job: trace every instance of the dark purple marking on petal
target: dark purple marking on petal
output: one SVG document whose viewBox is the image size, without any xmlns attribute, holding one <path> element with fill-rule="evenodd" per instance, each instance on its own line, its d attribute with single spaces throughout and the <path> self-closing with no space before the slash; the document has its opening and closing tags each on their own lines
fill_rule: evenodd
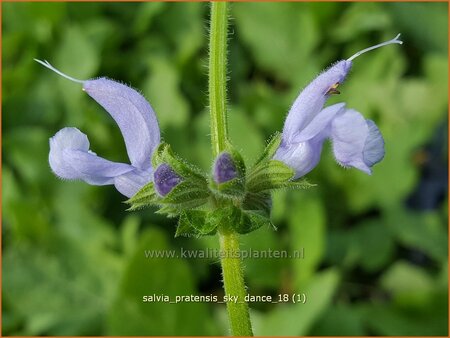
<svg viewBox="0 0 450 338">
<path fill-rule="evenodd" d="M 164 196 L 168 194 L 172 189 L 182 181 L 182 178 L 167 164 L 163 163 L 155 170 L 154 175 L 154 183 L 156 190 L 160 196 Z"/>
<path fill-rule="evenodd" d="M 235 164 L 230 154 L 228 153 L 221 153 L 215 162 L 214 169 L 214 179 L 216 183 L 223 183 L 232 180 L 238 176 L 238 172 Z"/>
</svg>

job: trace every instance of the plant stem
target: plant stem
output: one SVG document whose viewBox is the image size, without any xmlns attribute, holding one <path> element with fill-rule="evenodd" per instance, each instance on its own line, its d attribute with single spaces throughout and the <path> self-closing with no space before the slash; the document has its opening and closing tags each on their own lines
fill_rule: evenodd
<svg viewBox="0 0 450 338">
<path fill-rule="evenodd" d="M 212 150 L 214 158 L 225 149 L 227 140 L 226 98 L 226 88 L 227 36 L 227 2 L 217 2 L 215 1 L 211 3 L 211 17 L 209 54 L 209 94 L 210 116 Z"/>
<path fill-rule="evenodd" d="M 227 146 L 226 86 L 227 38 L 227 2 L 219 2 L 215 1 L 211 3 L 211 18 L 209 54 L 209 94 L 211 137 L 213 157 L 217 157 Z M 245 301 L 246 290 L 244 282 L 243 270 L 239 253 L 239 235 L 224 224 L 219 225 L 219 236 L 221 251 L 224 253 L 221 256 L 221 262 L 225 295 L 230 296 L 237 297 L 237 302 L 227 301 L 227 309 L 232 336 L 253 336 L 252 331 L 248 305 Z M 221 208 L 220 204 L 215 207 Z"/>
<path fill-rule="evenodd" d="M 249 313 L 248 305 L 245 300 L 246 291 L 239 249 L 239 235 L 233 231 L 229 231 L 221 227 L 219 231 L 219 235 L 221 254 L 221 261 L 225 293 L 228 297 L 232 296 L 237 298 L 237 302 L 227 301 L 227 309 L 229 321 L 231 328 L 231 332 L 233 336 L 253 336 Z"/>
</svg>

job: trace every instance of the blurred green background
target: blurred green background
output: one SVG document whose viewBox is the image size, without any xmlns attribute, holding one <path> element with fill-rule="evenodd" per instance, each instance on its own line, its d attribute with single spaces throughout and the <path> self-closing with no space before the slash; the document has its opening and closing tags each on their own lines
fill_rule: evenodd
<svg viewBox="0 0 450 338">
<path fill-rule="evenodd" d="M 228 94 L 231 138 L 250 164 L 261 152 L 268 137 L 282 128 L 284 116 L 301 89 L 325 67 L 361 49 L 401 34 L 405 45 L 387 47 L 358 58 L 340 94 L 329 103 L 344 102 L 378 123 L 386 142 L 386 156 L 370 177 L 356 170 L 345 170 L 335 163 L 328 145 L 319 166 L 306 177 L 318 186 L 307 191 L 282 191 L 274 195 L 273 220 L 279 231 L 263 228 L 242 238 L 242 248 L 290 250 L 305 248 L 305 259 L 246 259 L 245 269 L 249 293 L 257 295 L 303 292 L 308 296 L 306 304 L 251 304 L 255 334 L 265 335 L 447 335 L 448 315 L 447 194 L 448 14 L 446 3 L 233 3 L 231 9 Z M 112 187 L 94 187 L 83 183 L 58 180 L 48 166 L 48 139 L 65 126 L 77 127 L 89 136 L 92 150 L 110 160 L 128 162 L 120 130 L 99 105 L 80 90 L 80 86 L 62 78 L 34 62 L 33 58 L 47 59 L 59 69 L 78 79 L 105 76 L 130 84 L 144 93 L 157 113 L 164 139 L 182 156 L 209 171 L 211 162 L 207 104 L 207 37 L 209 4 L 203 3 L 2 3 L 3 21 L 2 135 L 2 204 L 3 210 L 2 335 L 219 335 L 228 333 L 224 304 L 207 303 L 181 304 L 142 303 L 142 296 L 154 294 L 187 295 L 222 295 L 220 267 L 214 260 L 176 259 L 144 259 L 144 249 L 201 249 L 218 246 L 216 237 L 198 239 L 174 238 L 176 220 L 167 220 L 150 209 L 128 213 L 122 196 Z"/>
</svg>

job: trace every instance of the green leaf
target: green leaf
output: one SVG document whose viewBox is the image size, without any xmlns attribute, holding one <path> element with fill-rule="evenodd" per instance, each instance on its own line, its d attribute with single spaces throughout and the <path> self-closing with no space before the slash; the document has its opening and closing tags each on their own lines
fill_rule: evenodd
<svg viewBox="0 0 450 338">
<path fill-rule="evenodd" d="M 139 244 L 124 271 L 115 302 L 110 309 L 106 324 L 107 328 L 106 335 L 144 336 L 163 335 L 214 335 L 218 332 L 211 314 L 210 304 L 202 302 L 180 302 L 176 304 L 172 304 L 163 299 L 144 302 L 144 296 L 167 296 L 174 302 L 176 296 L 185 295 L 197 295 L 195 288 L 195 276 L 184 259 L 156 256 L 147 258 L 145 252 L 149 250 L 155 253 L 173 252 L 164 233 L 156 229 L 152 229 L 142 233 Z"/>
<path fill-rule="evenodd" d="M 211 235 L 215 234 L 216 229 L 220 223 L 213 217 L 214 211 L 210 212 L 199 210 L 189 210 L 181 213 L 175 237 L 182 236 L 196 236 Z"/>
<path fill-rule="evenodd" d="M 104 319 L 105 312 L 113 299 L 114 282 L 119 276 L 120 269 L 117 263 L 115 255 L 111 252 L 106 252 L 103 247 L 99 246 L 92 248 L 95 252 L 84 246 L 79 246 L 74 242 L 58 238 L 58 242 L 54 246 L 52 253 L 37 246 L 27 245 L 20 245 L 11 250 L 4 251 L 3 264 L 3 288 L 8 291 L 4 296 L 4 302 L 8 303 L 15 316 L 23 319 L 21 330 L 21 334 L 30 336 L 39 335 L 76 335 L 101 334 L 101 323 Z M 35 292 L 37 283 L 39 287 L 40 292 Z"/>
<path fill-rule="evenodd" d="M 412 213 L 402 209 L 391 210 L 387 216 L 387 223 L 397 240 L 405 246 L 421 250 L 434 259 L 443 263 L 447 258 L 448 236 L 446 229 L 446 224 L 442 220 L 440 215 L 435 212 Z"/>
<path fill-rule="evenodd" d="M 305 195 L 296 195 L 288 216 L 288 224 L 290 231 L 290 246 L 291 250 L 304 250 L 305 254 L 303 259 L 295 259 L 291 261 L 294 273 L 293 280 L 294 285 L 299 287 L 312 278 L 323 257 L 325 248 L 325 235 L 326 215 L 323 203 L 319 198 L 313 195 L 303 196 Z"/>
<path fill-rule="evenodd" d="M 317 62 L 317 56 L 312 54 L 320 40 L 320 30 L 312 14 L 311 8 L 306 3 L 237 3 L 232 8 L 236 23 L 236 28 L 243 42 L 249 50 L 252 56 L 252 60 L 257 64 L 258 68 L 272 73 L 281 78 L 289 80 L 294 79 L 309 79 L 318 69 L 310 68 L 312 63 L 314 66 Z"/>
<path fill-rule="evenodd" d="M 353 304 L 340 303 L 335 305 L 331 305 L 322 315 L 308 334 L 311 336 L 367 336 L 368 334 L 365 329 L 364 324 L 363 317 L 360 312 Z"/>
<path fill-rule="evenodd" d="M 270 217 L 272 204 L 271 194 L 268 192 L 264 192 L 256 193 L 248 192 L 246 195 L 244 200 L 242 204 L 243 205 L 243 209 L 248 210 L 256 210 L 263 213 L 265 216 Z"/>
<path fill-rule="evenodd" d="M 305 287 L 295 290 L 298 292 L 305 293 L 307 298 L 306 303 L 288 304 L 279 304 L 271 311 L 265 315 L 259 314 L 255 312 L 252 317 L 254 325 L 254 331 L 256 336 L 268 335 L 271 336 L 300 336 L 307 335 L 309 328 L 318 320 L 329 304 L 337 288 L 339 280 L 339 275 L 337 271 L 333 269 L 329 269 L 316 275 Z"/>
<path fill-rule="evenodd" d="M 168 57 L 158 57 L 151 59 L 150 64 L 151 75 L 143 85 L 143 90 L 147 93 L 152 93 L 152 98 L 151 103 L 158 115 L 159 122 L 163 130 L 172 127 L 179 128 L 185 125 L 189 117 L 189 110 L 188 101 L 181 91 L 180 84 L 180 75 L 175 66 Z"/>
<path fill-rule="evenodd" d="M 242 210 L 241 213 L 240 218 L 236 224 L 232 227 L 239 233 L 242 234 L 246 234 L 256 230 L 261 227 L 265 226 L 269 228 L 275 228 L 275 227 L 270 220 L 270 218 L 265 216 L 263 213 L 257 211 L 249 210 Z"/>
<path fill-rule="evenodd" d="M 380 280 L 381 285 L 384 289 L 392 294 L 394 302 L 406 308 L 419 308 L 426 304 L 435 292 L 436 288 L 436 283 L 432 276 L 427 273 L 424 269 L 402 261 L 396 261 L 383 275 Z"/>
</svg>

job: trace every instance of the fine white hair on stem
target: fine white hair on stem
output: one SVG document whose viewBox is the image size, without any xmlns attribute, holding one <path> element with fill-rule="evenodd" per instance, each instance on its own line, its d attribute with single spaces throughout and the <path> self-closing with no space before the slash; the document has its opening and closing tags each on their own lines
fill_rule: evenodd
<svg viewBox="0 0 450 338">
<path fill-rule="evenodd" d="M 401 34 L 398 34 L 396 37 L 388 41 L 369 47 L 358 52 L 354 54 L 354 55 L 347 59 L 347 61 L 351 61 L 362 54 L 375 49 L 391 44 L 403 44 L 403 41 L 397 39 L 399 38 Z"/>
<path fill-rule="evenodd" d="M 80 83 L 84 83 L 85 81 L 77 79 L 76 79 L 65 74 L 55 68 L 46 60 L 43 61 L 38 59 L 34 59 L 34 60 L 42 65 L 47 68 L 53 71 L 63 77 L 74 82 Z"/>
</svg>

